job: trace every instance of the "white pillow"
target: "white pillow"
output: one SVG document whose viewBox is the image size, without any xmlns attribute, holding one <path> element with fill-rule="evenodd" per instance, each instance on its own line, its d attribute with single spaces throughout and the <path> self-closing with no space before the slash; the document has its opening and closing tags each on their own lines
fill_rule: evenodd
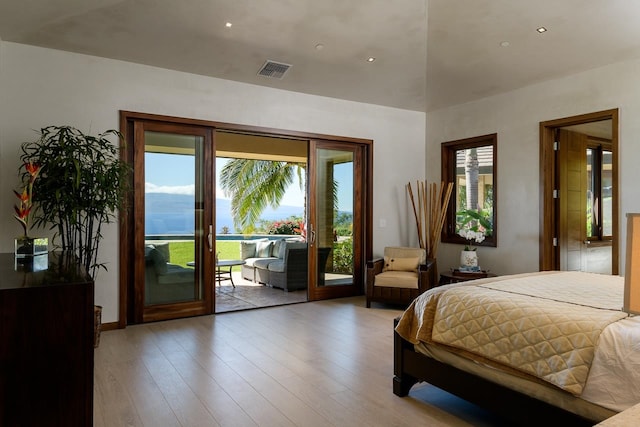
<svg viewBox="0 0 640 427">
<path fill-rule="evenodd" d="M 258 243 L 257 241 L 256 252 L 256 257 L 263 258 L 267 257 L 271 257 L 273 242 L 271 241 L 259 241 Z"/>
<path fill-rule="evenodd" d="M 253 241 L 241 241 L 240 247 L 241 249 L 241 259 L 246 260 L 244 259 L 253 258 L 256 256 L 256 248 L 257 242 Z"/>
</svg>

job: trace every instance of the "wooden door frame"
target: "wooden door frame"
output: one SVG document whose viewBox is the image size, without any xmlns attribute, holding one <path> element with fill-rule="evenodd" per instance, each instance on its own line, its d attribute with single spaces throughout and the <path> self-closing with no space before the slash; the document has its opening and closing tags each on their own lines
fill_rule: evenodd
<svg viewBox="0 0 640 427">
<path fill-rule="evenodd" d="M 144 222 L 144 193 L 134 191 L 144 187 L 145 167 L 144 160 L 145 146 L 132 143 L 126 145 L 121 157 L 134 166 L 130 183 L 131 193 L 128 202 L 127 214 L 121 222 L 120 259 L 120 271 L 127 270 L 127 275 L 130 279 L 126 284 L 126 319 L 128 323 L 141 323 L 165 319 L 178 313 L 183 317 L 206 314 L 212 311 L 214 295 L 212 289 L 199 281 L 205 277 L 210 277 L 213 273 L 213 258 L 204 256 L 201 268 L 202 274 L 196 282 L 200 284 L 203 297 L 199 300 L 180 302 L 173 306 L 169 304 L 145 307 L 145 296 L 139 287 L 134 286 L 136 277 L 145 277 L 145 260 L 141 253 L 136 252 L 136 248 L 145 247 Z M 128 141 L 144 141 L 146 130 L 164 133 L 201 136 L 203 143 L 203 163 L 212 164 L 213 130 L 209 128 L 182 123 L 142 120 L 128 121 L 125 135 Z M 211 215 L 213 203 L 213 195 L 204 191 L 204 199 L 200 201 L 203 211 Z M 202 183 L 213 182 L 213 169 L 202 170 Z M 213 224 L 213 217 L 203 217 L 201 226 L 205 230 L 205 224 Z M 195 245 L 196 251 L 206 252 L 199 246 L 200 242 L 196 238 Z M 122 240 L 123 225 L 127 228 L 125 233 L 129 240 Z M 123 263 L 123 254 L 127 255 Z M 123 290 L 121 281 L 121 299 Z"/>
<path fill-rule="evenodd" d="M 312 139 L 309 146 L 307 180 L 309 188 L 309 194 L 317 194 L 317 181 L 315 177 L 317 170 L 317 149 L 331 149 L 349 151 L 353 152 L 354 172 L 355 177 L 364 177 L 366 181 L 365 161 L 364 157 L 366 153 L 362 151 L 362 146 L 347 147 L 337 141 Z M 319 287 L 317 283 L 313 287 L 309 281 L 308 294 L 309 301 L 315 301 L 325 299 L 352 296 L 363 292 L 363 285 L 358 289 L 358 285 L 365 282 L 365 264 L 354 262 L 353 281 L 352 285 L 334 285 Z M 362 186 L 354 182 L 353 238 L 362 241 L 366 235 L 363 218 L 367 208 L 359 209 L 369 198 L 363 198 L 366 182 Z M 315 225 L 317 234 L 318 224 L 316 216 L 319 201 L 317 196 L 315 199 L 309 199 L 307 216 L 308 222 Z M 317 257 L 312 257 L 309 261 L 308 271 L 310 281 L 312 276 L 316 276 L 317 266 Z M 362 245 L 354 245 L 354 261 L 358 259 L 371 259 L 371 253 L 364 258 Z M 313 250 L 317 253 L 315 243 L 309 242 L 309 251 Z"/>
<path fill-rule="evenodd" d="M 614 199 L 612 206 L 612 274 L 617 275 L 619 271 L 619 220 L 618 216 L 619 208 L 619 191 L 618 178 L 619 174 L 618 149 L 618 131 L 619 113 L 618 108 L 541 122 L 539 126 L 540 136 L 540 216 L 539 267 L 541 271 L 559 269 L 559 254 L 558 247 L 554 245 L 554 238 L 558 238 L 558 205 L 554 196 L 554 190 L 558 189 L 557 185 L 557 163 L 555 157 L 554 142 L 554 130 L 562 127 L 610 119 L 612 123 L 612 178 L 613 186 L 612 195 Z"/>
<path fill-rule="evenodd" d="M 365 172 L 363 195 L 365 209 L 363 213 L 363 234 L 362 262 L 363 269 L 366 260 L 372 258 L 373 225 L 373 140 L 358 138 L 313 133 L 228 123 L 213 121 L 152 114 L 120 110 L 120 130 L 124 137 L 121 153 L 122 159 L 131 164 L 135 160 L 133 146 L 127 145 L 127 141 L 134 141 L 134 124 L 138 121 L 147 121 L 204 127 L 211 128 L 213 132 L 213 141 L 217 131 L 226 131 L 247 133 L 259 135 L 309 141 L 314 140 L 326 140 L 363 145 L 364 150 Z M 120 213 L 119 230 L 119 287 L 118 328 L 125 328 L 128 322 L 128 314 L 130 310 L 133 296 L 130 289 L 135 276 L 134 249 L 130 243 L 134 235 L 133 231 L 137 220 L 140 227 L 139 220 L 135 218 L 131 209 Z M 132 193 L 128 198 L 129 207 L 142 202 L 141 196 Z M 358 284 L 360 291 L 364 294 L 364 283 Z M 211 315 L 215 307 L 211 307 Z"/>
</svg>

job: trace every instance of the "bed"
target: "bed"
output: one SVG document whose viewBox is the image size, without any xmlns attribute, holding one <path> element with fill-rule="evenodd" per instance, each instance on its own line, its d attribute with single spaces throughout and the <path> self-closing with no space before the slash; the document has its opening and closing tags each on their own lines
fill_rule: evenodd
<svg viewBox="0 0 640 427">
<path fill-rule="evenodd" d="M 589 273 L 549 271 L 496 277 L 446 285 L 431 289 L 416 298 L 395 322 L 394 365 L 393 392 L 404 397 L 416 383 L 424 381 L 494 411 L 519 424 L 540 425 L 553 421 L 555 425 L 592 425 L 640 402 L 640 316 L 632 316 L 622 311 L 624 281 L 622 277 Z"/>
</svg>

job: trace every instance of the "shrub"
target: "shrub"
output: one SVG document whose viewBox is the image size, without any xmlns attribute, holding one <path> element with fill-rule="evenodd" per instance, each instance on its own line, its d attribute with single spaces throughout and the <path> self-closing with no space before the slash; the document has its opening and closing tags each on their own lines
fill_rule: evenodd
<svg viewBox="0 0 640 427">
<path fill-rule="evenodd" d="M 353 248 L 352 239 L 346 239 L 340 242 L 335 242 L 333 246 L 333 273 L 340 273 L 353 274 Z"/>
</svg>

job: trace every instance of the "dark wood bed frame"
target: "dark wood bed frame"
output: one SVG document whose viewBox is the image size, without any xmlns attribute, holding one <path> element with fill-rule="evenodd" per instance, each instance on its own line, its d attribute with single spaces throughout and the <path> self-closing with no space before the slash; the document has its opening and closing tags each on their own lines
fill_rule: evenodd
<svg viewBox="0 0 640 427">
<path fill-rule="evenodd" d="M 415 351 L 413 345 L 402 338 L 394 330 L 394 368 L 393 393 L 402 397 L 407 396 L 412 386 L 419 382 L 423 381 L 496 413 L 515 425 L 538 426 L 548 425 L 574 426 L 592 426 L 598 421 L 589 420 L 540 400 L 510 389 L 506 387 L 440 362 Z M 394 328 L 397 323 L 399 319 L 394 319 Z"/>
</svg>

